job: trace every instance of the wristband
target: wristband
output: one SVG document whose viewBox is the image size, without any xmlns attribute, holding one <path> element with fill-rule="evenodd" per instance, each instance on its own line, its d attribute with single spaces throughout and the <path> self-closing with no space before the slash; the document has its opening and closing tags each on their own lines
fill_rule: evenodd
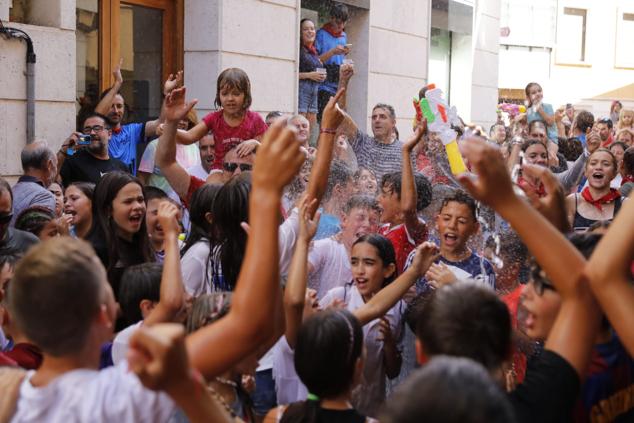
<svg viewBox="0 0 634 423">
<path fill-rule="evenodd" d="M 328 128 L 321 128 L 320 130 L 320 134 L 324 134 L 323 133 L 335 135 L 336 133 L 336 129 Z"/>
</svg>

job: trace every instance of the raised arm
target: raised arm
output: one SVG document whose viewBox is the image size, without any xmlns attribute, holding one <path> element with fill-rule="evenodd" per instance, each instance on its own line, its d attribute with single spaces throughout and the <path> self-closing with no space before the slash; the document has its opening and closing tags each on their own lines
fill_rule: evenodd
<svg viewBox="0 0 634 423">
<path fill-rule="evenodd" d="M 172 203 L 164 200 L 159 206 L 158 213 L 158 219 L 165 235 L 164 246 L 165 244 L 165 256 L 162 273 L 161 281 L 159 302 L 144 320 L 144 324 L 149 326 L 153 324 L 174 321 L 177 315 L 183 306 L 185 295 L 180 263 L 180 253 L 178 245 L 178 238 L 180 230 L 179 222 L 177 218 L 179 211 L 178 207 Z"/>
<path fill-rule="evenodd" d="M 634 330 L 632 330 L 631 322 L 634 317 L 634 290 L 631 283 L 632 273 L 632 263 L 634 259 L 634 200 L 627 200 L 596 248 L 585 269 L 593 293 L 630 355 L 634 356 Z"/>
<path fill-rule="evenodd" d="M 515 195 L 512 184 L 500 153 L 498 149 L 480 140 L 472 139 L 461 146 L 465 155 L 477 173 L 477 179 L 465 174 L 460 176 L 460 181 L 473 197 L 493 207 L 518 233 L 530 251 L 551 280 L 562 298 L 562 304 L 552 329 L 546 341 L 545 347 L 566 359 L 582 378 L 585 374 L 599 325 L 599 310 L 586 282 L 583 273 L 585 261 L 582 255 L 568 242 L 564 236 L 535 209 Z M 551 196 L 550 187 L 545 184 L 547 193 L 545 201 Z"/>
<path fill-rule="evenodd" d="M 103 98 L 99 102 L 95 108 L 95 112 L 103 115 L 107 116 L 109 112 L 115 97 L 119 92 L 122 86 L 123 82 L 123 78 L 121 73 L 121 69 L 123 61 L 121 57 L 119 64 L 114 68 L 113 72 L 113 76 L 115 81 L 113 85 Z"/>
<path fill-rule="evenodd" d="M 417 193 L 411 157 L 412 153 L 423 137 L 425 131 L 424 126 L 419 125 L 407 141 L 403 144 L 402 153 L 402 179 L 401 183 L 400 204 L 404 217 L 404 222 L 409 235 L 410 233 L 415 240 L 425 232 L 426 226 L 418 217 L 417 212 Z"/>
<path fill-rule="evenodd" d="M 316 213 L 315 218 L 311 220 L 310 215 L 311 202 L 304 198 L 299 213 L 300 226 L 299 233 L 288 276 L 283 300 L 284 306 L 283 306 L 285 318 L 285 337 L 290 347 L 294 349 L 298 332 L 302 322 L 305 300 L 307 294 L 306 290 L 308 274 L 307 266 L 307 261 L 309 245 L 316 232 L 319 219 L 319 213 Z"/>
<path fill-rule="evenodd" d="M 425 242 L 416 248 L 416 253 L 411 266 L 394 281 L 382 289 L 360 308 L 356 309 L 353 313 L 362 326 L 383 315 L 401 299 L 418 278 L 422 277 L 430 266 L 438 257 L 438 247 L 433 243 Z"/>
<path fill-rule="evenodd" d="M 281 198 L 284 187 L 296 176 L 305 158 L 292 131 L 278 122 L 267 131 L 255 159 L 249 203 L 249 218 L 250 230 L 243 262 L 233 297 L 231 310 L 223 319 L 192 334 L 187 338 L 187 347 L 192 364 L 208 378 L 214 377 L 233 366 L 245 357 L 252 353 L 272 336 L 274 329 L 271 316 L 275 313 L 276 298 L 279 298 L 279 272 L 278 227 L 280 218 Z"/>
<path fill-rule="evenodd" d="M 163 132 L 159 138 L 155 160 L 155 164 L 158 165 L 170 185 L 181 198 L 186 198 L 190 183 L 190 176 L 187 172 L 176 160 L 176 141 L 175 136 L 177 129 L 178 122 L 186 116 L 189 111 L 196 104 L 197 100 L 189 102 L 185 102 L 186 87 L 175 89 L 165 98 L 164 105 L 164 112 L 165 122 L 163 128 Z"/>
<path fill-rule="evenodd" d="M 318 142 L 317 156 L 313 164 L 309 178 L 309 182 L 307 190 L 308 198 L 312 200 L 316 199 L 316 203 L 311 203 L 310 214 L 313 217 L 326 190 L 335 141 L 335 134 L 333 130 L 338 127 L 343 119 L 343 113 L 337 105 L 337 101 L 344 95 L 345 91 L 344 89 L 338 91 L 336 95 L 330 99 L 323 111 L 321 125 L 327 131 L 321 131 Z"/>
<path fill-rule="evenodd" d="M 175 89 L 182 85 L 183 77 L 183 70 L 176 72 L 176 75 L 170 74 L 167 80 L 165 81 L 163 89 L 163 96 L 166 97 Z M 164 101 L 162 105 L 159 118 L 151 121 L 147 121 L 145 125 L 145 137 L 150 138 L 159 135 L 157 131 L 159 125 L 164 122 L 165 118 L 164 113 Z"/>
</svg>

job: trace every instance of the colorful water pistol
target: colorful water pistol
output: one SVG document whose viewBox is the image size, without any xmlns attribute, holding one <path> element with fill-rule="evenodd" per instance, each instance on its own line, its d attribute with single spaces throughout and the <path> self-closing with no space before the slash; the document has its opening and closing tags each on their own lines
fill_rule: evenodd
<svg viewBox="0 0 634 423">
<path fill-rule="evenodd" d="M 511 103 L 499 103 L 496 110 L 508 113 L 510 118 L 513 118 L 521 113 L 526 113 L 526 108 L 524 105 L 520 105 Z"/>
<path fill-rule="evenodd" d="M 429 130 L 437 133 L 442 142 L 445 147 L 451 170 L 454 175 L 458 175 L 467 171 L 461 154 L 459 150 L 456 138 L 457 134 L 451 127 L 451 125 L 459 125 L 460 121 L 455 107 L 450 108 L 443 98 L 442 90 L 436 88 L 434 84 L 429 84 L 425 96 L 419 103 L 422 115 L 426 118 Z"/>
</svg>

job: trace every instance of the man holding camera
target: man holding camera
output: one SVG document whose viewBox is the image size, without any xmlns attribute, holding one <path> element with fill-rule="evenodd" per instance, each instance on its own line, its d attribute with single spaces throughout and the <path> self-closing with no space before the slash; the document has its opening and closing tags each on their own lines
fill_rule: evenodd
<svg viewBox="0 0 634 423">
<path fill-rule="evenodd" d="M 74 182 L 86 182 L 97 183 L 105 173 L 117 170 L 127 172 L 131 171 L 124 163 L 109 156 L 108 146 L 111 135 L 111 125 L 106 117 L 95 113 L 88 116 L 84 121 L 82 128 L 83 134 L 75 132 L 64 142 L 58 154 L 58 160 L 63 163 L 60 167 L 60 174 L 62 182 L 65 187 Z"/>
</svg>

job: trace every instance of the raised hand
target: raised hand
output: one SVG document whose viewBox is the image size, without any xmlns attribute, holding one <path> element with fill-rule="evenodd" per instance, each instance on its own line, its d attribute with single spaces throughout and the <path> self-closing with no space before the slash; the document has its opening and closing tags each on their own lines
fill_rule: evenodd
<svg viewBox="0 0 634 423">
<path fill-rule="evenodd" d="M 344 93 L 346 88 L 340 88 L 334 97 L 331 97 L 324 109 L 322 116 L 322 120 L 321 124 L 322 128 L 331 129 L 337 129 L 344 119 L 345 115 L 337 103 Z"/>
<path fill-rule="evenodd" d="M 529 176 L 538 180 L 544 185 L 546 195 L 540 198 L 532 187 L 522 187 L 532 205 L 557 228 L 564 232 L 569 231 L 569 225 L 566 213 L 564 189 L 552 172 L 546 167 L 536 165 L 524 164 L 522 167 L 522 171 Z"/>
<path fill-rule="evenodd" d="M 600 137 L 599 132 L 595 125 L 587 134 L 586 137 L 587 150 L 591 155 L 595 151 L 600 147 L 602 142 Z"/>
<path fill-rule="evenodd" d="M 236 151 L 239 157 L 246 157 L 253 153 L 255 150 L 260 144 L 260 142 L 254 139 L 250 139 L 252 140 L 248 140 L 244 141 L 237 146 Z"/>
<path fill-rule="evenodd" d="M 176 205 L 169 201 L 164 201 L 159 204 L 157 217 L 160 224 L 165 234 L 173 234 L 178 235 L 180 231 L 180 226 L 178 221 L 178 217 L 180 213 L 179 209 Z"/>
<path fill-rule="evenodd" d="M 307 198 L 303 198 L 300 206 L 299 215 L 299 238 L 309 243 L 315 235 L 317 230 L 321 213 L 317 211 L 312 220 L 310 217 L 310 210 L 316 207 L 317 202 L 316 198 L 309 202 Z"/>
<path fill-rule="evenodd" d="M 413 260 L 411 265 L 407 270 L 411 269 L 416 273 L 417 277 L 422 276 L 430 267 L 436 260 L 439 256 L 439 252 L 438 248 L 435 243 L 429 242 L 424 242 L 416 248 L 416 252 Z"/>
<path fill-rule="evenodd" d="M 123 83 L 123 79 L 121 71 L 122 66 L 123 62 L 123 58 L 121 58 L 118 64 L 114 68 L 112 73 L 115 81 L 115 84 L 121 85 Z"/>
<path fill-rule="evenodd" d="M 471 174 L 463 174 L 457 177 L 460 182 L 470 194 L 474 198 L 496 209 L 508 200 L 515 198 L 513 187 L 504 159 L 498 147 L 476 137 L 472 137 L 460 144 L 460 149 L 464 157 L 466 158 L 477 175 L 477 177 Z"/>
<path fill-rule="evenodd" d="M 340 77 L 340 81 L 348 82 L 354 74 L 354 65 L 350 63 L 341 64 L 339 73 Z"/>
<path fill-rule="evenodd" d="M 163 94 L 166 96 L 173 90 L 177 88 L 182 85 L 183 79 L 183 71 L 181 70 L 176 73 L 176 75 L 170 74 L 167 80 L 165 81 L 163 89 Z"/>
<path fill-rule="evenodd" d="M 456 282 L 457 279 L 454 273 L 450 270 L 448 266 L 441 262 L 437 264 L 432 264 L 427 272 L 426 271 L 425 277 L 429 282 L 430 285 L 435 288 L 439 288 L 445 285 L 450 284 Z"/>
<path fill-rule="evenodd" d="M 403 147 L 408 153 L 411 153 L 419 142 L 423 139 L 423 136 L 426 132 L 426 120 L 422 119 L 420 123 L 416 127 L 412 134 L 404 144 Z"/>
<path fill-rule="evenodd" d="M 277 193 L 281 193 L 285 186 L 296 176 L 305 160 L 305 154 L 300 151 L 300 144 L 296 140 L 296 129 L 287 127 L 278 119 L 265 133 L 255 159 L 252 177 L 253 187 L 266 190 L 273 190 Z"/>
<path fill-rule="evenodd" d="M 394 344 L 395 342 L 389 321 L 385 317 L 381 317 L 379 325 L 379 331 L 380 335 L 376 339 L 382 341 L 385 343 Z"/>
<path fill-rule="evenodd" d="M 199 100 L 195 99 L 187 103 L 185 99 L 186 91 L 186 87 L 184 87 L 174 89 L 165 99 L 164 110 L 164 116 L 166 121 L 178 122 L 186 117 L 190 110 L 195 106 L 198 101 Z"/>
</svg>

